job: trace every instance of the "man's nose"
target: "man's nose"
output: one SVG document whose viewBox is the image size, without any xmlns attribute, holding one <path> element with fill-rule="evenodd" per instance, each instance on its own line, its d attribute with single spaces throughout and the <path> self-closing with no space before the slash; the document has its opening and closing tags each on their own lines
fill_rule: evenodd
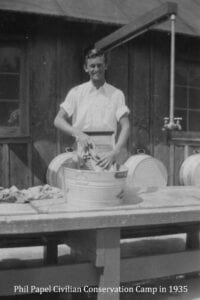
<svg viewBox="0 0 200 300">
<path fill-rule="evenodd" d="M 97 64 L 94 68 L 95 71 L 99 71 L 99 69 L 100 69 L 98 65 Z"/>
</svg>

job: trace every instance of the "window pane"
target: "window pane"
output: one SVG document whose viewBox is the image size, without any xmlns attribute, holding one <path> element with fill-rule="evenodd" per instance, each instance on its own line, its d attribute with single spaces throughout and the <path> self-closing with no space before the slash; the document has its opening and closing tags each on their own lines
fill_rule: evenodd
<svg viewBox="0 0 200 300">
<path fill-rule="evenodd" d="M 0 45 L 0 72 L 19 72 L 20 70 L 20 50 L 16 47 L 6 47 L 2 45 Z"/>
<path fill-rule="evenodd" d="M 19 104 L 15 102 L 0 102 L 0 126 L 19 126 Z"/>
<path fill-rule="evenodd" d="M 176 84 L 181 85 L 187 85 L 187 75 L 188 77 L 187 72 L 188 74 L 187 66 L 186 62 L 182 61 L 177 61 L 176 63 L 175 76 L 175 80 Z"/>
<path fill-rule="evenodd" d="M 9 127 L 20 127 L 20 120 L 19 116 L 20 108 L 20 91 L 21 65 L 21 52 L 20 48 L 15 45 L 8 44 L 7 46 L 2 44 L 2 41 L 0 44 L 0 126 Z"/>
<path fill-rule="evenodd" d="M 187 60 L 183 61 L 179 60 L 176 62 L 175 85 L 175 100 L 176 116 L 183 117 L 182 125 L 184 130 L 196 131 L 200 131 L 200 63 L 197 61 L 191 61 Z"/>
<path fill-rule="evenodd" d="M 200 111 L 190 111 L 189 114 L 189 130 L 192 131 L 200 131 Z"/>
<path fill-rule="evenodd" d="M 7 74 L 1 74 L 0 72 L 0 99 L 19 99 L 19 86 L 20 82 L 19 75 Z"/>
<path fill-rule="evenodd" d="M 200 87 L 199 89 L 195 88 L 190 88 L 189 91 L 189 108 L 196 109 L 200 109 Z"/>
<path fill-rule="evenodd" d="M 200 89 L 200 64 L 198 63 L 192 64 L 191 62 L 189 70 L 189 84 L 190 86 L 199 87 Z"/>
<path fill-rule="evenodd" d="M 185 87 L 177 87 L 176 85 L 175 90 L 175 107 L 183 108 L 187 108 L 187 88 Z"/>
<path fill-rule="evenodd" d="M 179 110 L 175 109 L 175 117 L 182 117 L 182 121 L 180 122 L 182 129 L 182 130 L 186 131 L 187 129 L 187 114 L 186 110 Z"/>
</svg>

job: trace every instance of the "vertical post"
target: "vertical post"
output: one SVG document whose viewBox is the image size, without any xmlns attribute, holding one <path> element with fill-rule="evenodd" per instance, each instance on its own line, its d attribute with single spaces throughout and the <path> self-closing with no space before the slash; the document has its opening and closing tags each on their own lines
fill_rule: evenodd
<svg viewBox="0 0 200 300">
<path fill-rule="evenodd" d="M 10 163 L 9 159 L 10 161 L 9 155 L 10 157 L 9 152 L 9 146 L 6 142 L 5 145 L 4 143 L 2 148 L 3 164 L 3 175 L 4 173 L 3 180 L 3 186 L 4 188 L 8 188 L 10 183 Z"/>
<path fill-rule="evenodd" d="M 27 155 L 28 159 L 27 157 L 28 161 L 28 175 L 29 173 L 28 177 L 29 176 L 28 178 L 29 186 L 32 186 L 33 184 L 33 178 L 32 163 L 32 142 L 29 141 L 27 144 Z"/>
<path fill-rule="evenodd" d="M 60 29 L 60 23 L 58 27 L 57 25 L 57 29 L 56 48 L 56 61 L 57 59 L 56 72 L 57 76 L 56 77 L 56 100 L 55 107 L 56 115 L 59 109 L 60 99 L 62 98 L 61 95 L 61 82 L 60 84 L 62 77 L 61 71 L 62 69 L 62 46 L 60 36 L 61 38 Z M 61 153 L 61 135 L 60 131 L 56 128 L 56 153 L 57 155 Z"/>
<path fill-rule="evenodd" d="M 174 123 L 174 92 L 175 74 L 175 15 L 173 14 L 170 19 L 171 21 L 171 44 L 170 61 L 170 112 L 169 121 L 170 123 Z"/>
<path fill-rule="evenodd" d="M 102 273 L 100 274 L 99 283 L 99 288 L 119 288 L 120 284 L 120 228 L 114 228 L 112 229 L 107 229 L 101 230 L 96 234 L 100 233 L 100 237 L 99 241 L 97 245 L 97 250 L 103 250 L 104 254 Z M 97 300 L 120 300 L 120 295 L 116 292 L 108 292 L 104 293 L 98 293 Z"/>
<path fill-rule="evenodd" d="M 47 242 L 45 246 L 44 247 L 44 262 L 46 265 L 57 264 L 58 262 L 58 243 L 56 241 L 52 240 L 47 240 Z"/>
<path fill-rule="evenodd" d="M 189 250 L 195 250 L 200 249 L 200 234 L 199 230 L 194 229 L 191 233 L 191 231 L 187 233 L 186 240 L 186 249 Z"/>
<path fill-rule="evenodd" d="M 175 148 L 174 144 L 171 143 L 169 147 L 170 147 L 169 150 L 169 184 L 171 187 L 174 183 L 174 166 L 175 152 Z"/>
<path fill-rule="evenodd" d="M 186 144 L 184 146 L 184 161 L 189 155 L 189 146 L 190 145 Z"/>
</svg>

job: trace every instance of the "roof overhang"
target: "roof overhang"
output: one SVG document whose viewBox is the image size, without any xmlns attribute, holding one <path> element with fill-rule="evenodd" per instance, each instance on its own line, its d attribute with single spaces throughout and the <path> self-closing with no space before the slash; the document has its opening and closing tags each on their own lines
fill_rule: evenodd
<svg viewBox="0 0 200 300">
<path fill-rule="evenodd" d="M 135 20 L 140 16 L 157 7 L 162 3 L 166 3 L 168 0 L 0 0 L 0 11 L 3 11 L 27 14 L 32 14 L 55 17 L 70 21 L 96 23 L 106 25 L 114 25 L 117 27 L 125 25 Z M 179 5 L 179 12 L 176 21 L 176 33 L 181 34 L 199 37 L 200 35 L 200 2 L 196 0 L 171 0 Z M 151 26 L 152 30 L 170 31 L 170 26 L 169 22 L 164 22 L 166 23 L 156 24 Z"/>
<path fill-rule="evenodd" d="M 172 15 L 176 15 L 178 10 L 177 5 L 176 3 L 168 2 L 152 10 L 146 14 L 145 14 L 133 21 L 117 30 L 113 33 L 107 36 L 99 41 L 95 43 L 95 48 L 99 50 L 104 50 L 104 51 L 112 49 L 132 39 L 148 30 L 152 27 L 152 25 L 158 24 L 164 21 L 170 17 Z"/>
</svg>

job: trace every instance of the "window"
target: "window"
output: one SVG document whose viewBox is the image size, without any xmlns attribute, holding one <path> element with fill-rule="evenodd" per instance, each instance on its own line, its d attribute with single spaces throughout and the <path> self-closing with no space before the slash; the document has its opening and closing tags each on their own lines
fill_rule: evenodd
<svg viewBox="0 0 200 300">
<path fill-rule="evenodd" d="M 175 116 L 183 118 L 182 125 L 182 129 L 185 131 L 200 131 L 200 62 L 184 61 L 177 61 L 176 66 L 175 89 Z"/>
<path fill-rule="evenodd" d="M 26 134 L 28 133 L 28 128 L 27 124 L 28 120 L 27 105 L 26 93 L 27 87 L 26 87 L 25 64 L 25 51 L 21 41 L 16 43 L 12 42 L 4 41 L 0 41 L 0 137 L 11 136 L 16 136 Z"/>
</svg>

